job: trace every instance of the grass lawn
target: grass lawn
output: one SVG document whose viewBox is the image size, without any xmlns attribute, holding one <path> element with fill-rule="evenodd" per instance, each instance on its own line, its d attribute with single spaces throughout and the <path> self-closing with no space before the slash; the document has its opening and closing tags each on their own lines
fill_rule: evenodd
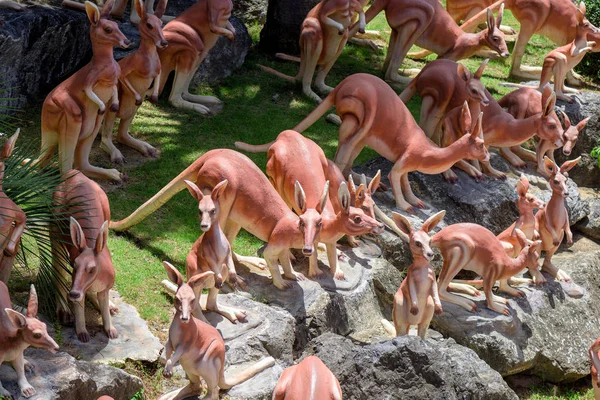
<svg viewBox="0 0 600 400">
<path fill-rule="evenodd" d="M 132 162 L 116 167 L 128 174 L 128 181 L 121 185 L 106 185 L 114 221 L 126 217 L 202 154 L 214 148 L 233 148 L 234 141 L 241 140 L 256 144 L 272 140 L 283 130 L 292 128 L 314 108 L 315 104 L 303 96 L 298 87 L 264 73 L 254 65 L 259 63 L 271 66 L 287 74 L 296 75 L 297 65 L 291 62 L 280 62 L 251 50 L 242 68 L 218 86 L 196 88 L 199 93 L 215 95 L 225 102 L 222 112 L 210 118 L 204 118 L 194 113 L 173 109 L 164 98 L 157 107 L 145 101 L 131 127 L 134 136 L 142 138 L 160 149 L 161 153 L 159 159 L 136 163 Z M 172 299 L 161 288 L 160 283 L 166 276 L 161 261 L 167 259 L 183 271 L 186 254 L 200 234 L 195 201 L 186 191 L 180 193 L 159 210 L 125 234 L 110 233 L 109 245 L 117 271 L 116 288 L 124 299 L 135 306 L 154 332 L 164 342 L 173 312 Z M 366 72 L 383 77 L 381 69 L 386 49 L 374 52 L 366 47 L 347 46 L 328 78 L 327 83 L 333 87 L 351 73 Z M 321 119 L 304 134 L 322 146 L 328 157 L 333 157 L 337 146 L 337 128 Z M 491 60 L 482 79 L 494 96 L 498 97 L 512 90 L 498 85 L 508 74 L 511 60 Z M 40 131 L 39 123 L 40 106 L 25 110 L 21 118 L 28 122 L 23 127 L 21 141 L 39 141 Z M 541 65 L 544 55 L 552 48 L 545 39 L 536 36 L 528 45 L 524 64 Z M 252 255 L 263 242 L 242 231 L 233 247 L 236 252 Z M 589 391 L 564 392 L 564 397 L 555 397 L 544 387 L 525 395 L 532 399 L 565 398 L 574 399 L 594 397 Z M 155 372 L 160 374 L 161 368 L 145 373 L 146 393 L 150 399 L 155 397 L 160 378 L 150 376 Z M 379 30 L 386 40 L 390 30 L 381 14 L 366 29 Z M 96 165 L 108 167 L 110 163 L 108 156 L 98 152 L 94 157 Z M 249 156 L 264 170 L 266 159 L 264 153 Z M 418 116 L 420 100 L 415 97 L 408 105 L 413 115 Z M 463 62 L 471 71 L 475 71 L 482 59 L 474 58 Z M 376 155 L 372 150 L 364 150 L 356 162 L 363 162 Z M 507 11 L 503 23 L 518 28 L 518 24 Z M 136 365 L 126 365 L 127 369 L 141 373 L 149 369 Z M 422 67 L 425 63 L 407 60 L 405 67 Z M 258 39 L 258 27 L 253 27 L 251 31 L 254 41 Z M 134 153 L 124 152 L 126 157 Z"/>
</svg>

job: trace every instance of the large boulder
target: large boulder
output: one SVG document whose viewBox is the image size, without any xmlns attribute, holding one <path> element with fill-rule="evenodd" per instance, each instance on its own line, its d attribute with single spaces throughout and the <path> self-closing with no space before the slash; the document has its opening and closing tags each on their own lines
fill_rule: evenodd
<svg viewBox="0 0 600 400">
<path fill-rule="evenodd" d="M 424 340 L 414 336 L 406 336 L 364 346 L 355 343 L 349 339 L 330 333 L 326 333 L 309 343 L 303 356 L 315 355 L 319 357 L 340 381 L 344 399 L 351 400 L 384 399 L 479 399 L 493 400 L 508 399 L 518 399 L 517 395 L 512 391 L 497 372 L 492 369 L 472 351 L 458 344 L 452 339 L 436 341 L 430 339 Z"/>
<path fill-rule="evenodd" d="M 29 348 L 24 353 L 27 360 L 32 364 L 34 371 L 26 374 L 30 384 L 36 389 L 37 393 L 34 399 L 39 400 L 69 400 L 96 399 L 102 395 L 112 396 L 116 400 L 129 400 L 137 393 L 142 390 L 142 381 L 137 377 L 131 375 L 120 369 L 110 366 L 77 360 L 68 354 L 63 352 L 52 354 L 44 350 Z M 12 367 L 5 363 L 0 368 L 0 380 L 5 388 L 13 394 L 15 399 L 25 399 L 20 394 L 17 383 L 17 376 Z"/>
<path fill-rule="evenodd" d="M 252 298 L 276 308 L 282 308 L 295 318 L 296 326 L 295 350 L 300 351 L 307 342 L 325 332 L 332 332 L 344 335 L 352 335 L 365 340 L 369 337 L 380 333 L 380 320 L 383 316 L 377 293 L 397 289 L 401 280 L 401 274 L 381 257 L 381 250 L 370 241 L 366 241 L 360 246 L 353 249 L 345 248 L 339 260 L 340 267 L 345 274 L 345 281 L 333 280 L 326 265 L 321 264 L 321 268 L 328 271 L 321 279 L 294 282 L 292 287 L 283 292 L 275 287 L 266 271 L 251 271 L 243 267 L 237 271 L 248 282 L 248 290 Z M 293 267 L 297 271 L 307 275 L 308 264 L 307 259 L 299 259 Z M 391 299 L 382 295 L 382 303 L 385 309 L 391 310 Z M 328 262 L 322 257 L 321 262 Z"/>
<path fill-rule="evenodd" d="M 268 0 L 267 21 L 260 34 L 260 49 L 266 52 L 271 53 L 281 52 L 296 55 L 300 52 L 299 45 L 299 41 L 301 26 L 308 13 L 320 0 Z"/>
<path fill-rule="evenodd" d="M 576 97 L 573 103 L 558 101 L 558 108 L 562 109 L 569 117 L 570 123 L 575 124 L 587 117 L 591 117 L 585 129 L 579 135 L 578 141 L 571 154 L 567 157 L 563 155 L 561 151 L 555 151 L 555 156 L 558 163 L 563 162 L 567 159 L 571 159 L 581 156 L 582 160 L 577 167 L 569 172 L 570 176 L 578 185 L 595 188 L 600 188 L 600 169 L 598 166 L 598 160 L 590 156 L 592 149 L 599 145 L 600 133 L 600 96 L 595 92 L 591 92 L 585 91 Z"/>
<path fill-rule="evenodd" d="M 433 318 L 432 326 L 444 335 L 473 350 L 494 369 L 505 376 L 523 372 L 541 377 L 550 382 L 571 382 L 588 375 L 590 369 L 588 348 L 597 337 L 600 324 L 600 304 L 596 301 L 600 296 L 600 246 L 586 238 L 578 238 L 573 248 L 556 254 L 553 258 L 554 264 L 569 273 L 576 283 L 584 287 L 585 291 L 582 298 L 573 298 L 565 294 L 566 285 L 557 282 L 547 275 L 548 283 L 538 287 L 521 288 L 527 296 L 520 298 L 509 298 L 510 316 L 501 315 L 487 308 L 483 295 L 477 299 L 478 312 L 470 312 L 454 304 L 443 302 L 444 314 Z"/>
<path fill-rule="evenodd" d="M 589 213 L 583 220 L 579 221 L 575 227 L 575 229 L 587 236 L 600 241 L 600 194 L 598 189 L 593 189 L 583 188 L 581 192 L 589 206 Z"/>
</svg>

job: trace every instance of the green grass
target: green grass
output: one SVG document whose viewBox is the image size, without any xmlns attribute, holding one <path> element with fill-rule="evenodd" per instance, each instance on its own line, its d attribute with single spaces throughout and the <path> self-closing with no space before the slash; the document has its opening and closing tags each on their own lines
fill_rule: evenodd
<svg viewBox="0 0 600 400">
<path fill-rule="evenodd" d="M 292 128 L 314 108 L 315 104 L 303 96 L 298 87 L 264 73 L 254 65 L 259 63 L 271 66 L 287 74 L 296 75 L 298 65 L 291 62 L 280 62 L 251 50 L 243 67 L 219 85 L 197 88 L 200 93 L 215 95 L 225 102 L 222 112 L 210 118 L 204 118 L 194 113 L 174 109 L 163 99 L 158 107 L 145 102 L 138 112 L 131 129 L 134 136 L 139 137 L 160 148 L 161 154 L 157 160 L 148 160 L 136 166 L 128 165 L 119 168 L 128 173 L 128 180 L 124 185 L 108 188 L 113 221 L 126 217 L 202 154 L 214 148 L 232 148 L 236 139 L 256 144 L 272 140 L 283 130 Z M 185 258 L 191 246 L 200 234 L 195 201 L 186 191 L 177 195 L 164 206 L 125 234 L 110 233 L 109 245 L 117 272 L 116 287 L 125 301 L 134 305 L 156 334 L 163 340 L 173 312 L 172 299 L 161 288 L 160 283 L 166 276 L 160 261 L 169 260 L 183 271 Z M 366 72 L 383 77 L 381 69 L 386 49 L 375 52 L 363 47 L 347 46 L 328 78 L 327 83 L 333 87 L 351 73 Z M 333 157 L 337 144 L 337 129 L 321 119 L 304 134 L 322 146 L 328 157 Z M 491 60 L 483 80 L 493 94 L 498 97 L 511 89 L 497 85 L 508 76 L 510 60 Z M 21 141 L 39 141 L 40 131 L 39 123 L 40 106 L 29 109 L 19 117 L 29 122 L 23 128 Z M 527 49 L 525 64 L 540 65 L 544 55 L 552 48 L 542 37 L 534 37 Z M 262 242 L 242 231 L 234 245 L 234 251 L 244 254 L 254 254 Z M 386 40 L 390 30 L 381 14 L 366 29 L 380 30 Z M 482 59 L 474 58 L 463 62 L 471 71 L 475 71 Z M 361 163 L 376 155 L 372 150 L 364 150 L 356 162 Z M 415 98 L 407 105 L 414 116 L 418 115 L 419 99 Z M 266 160 L 264 154 L 249 155 L 264 170 Z M 157 382 L 145 378 L 146 393 L 155 392 Z M 103 154 L 94 163 L 109 168 L 109 158 Z M 519 27 L 508 11 L 503 24 Z M 406 60 L 405 67 L 421 67 L 426 63 Z M 249 29 L 254 40 L 258 39 L 260 28 L 254 26 Z M 528 398 L 534 399 L 553 398 L 537 393 Z M 129 365 L 131 371 L 146 371 L 138 366 Z"/>
</svg>

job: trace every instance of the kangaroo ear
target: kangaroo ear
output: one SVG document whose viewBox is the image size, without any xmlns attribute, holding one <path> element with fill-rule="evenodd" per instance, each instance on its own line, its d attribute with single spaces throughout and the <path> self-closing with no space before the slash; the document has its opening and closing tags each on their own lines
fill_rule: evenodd
<svg viewBox="0 0 600 400">
<path fill-rule="evenodd" d="M 192 287 L 196 287 L 200 285 L 203 285 L 206 280 L 210 277 L 214 275 L 214 271 L 208 271 L 195 275 L 188 280 L 188 285 Z"/>
<path fill-rule="evenodd" d="M 499 10 L 498 15 L 496 22 L 496 27 L 500 28 L 503 16 L 505 6 L 504 3 L 502 3 Z"/>
<path fill-rule="evenodd" d="M 569 118 L 567 114 L 564 111 L 560 110 L 559 111 L 559 112 L 562 117 L 565 130 L 571 127 L 571 123 Z M 584 125 L 585 127 L 585 124 Z"/>
<path fill-rule="evenodd" d="M 471 135 L 474 139 L 478 137 L 482 140 L 484 140 L 483 134 L 482 123 L 483 112 L 480 112 L 478 116 L 476 123 L 475 121 L 475 126 L 472 130 Z"/>
<path fill-rule="evenodd" d="M 362 201 L 365 199 L 367 190 L 364 184 L 361 183 L 357 189 L 355 195 L 356 202 L 360 201 L 358 200 Z"/>
<path fill-rule="evenodd" d="M 70 217 L 70 233 L 72 242 L 81 252 L 85 249 L 87 245 L 85 237 L 82 229 L 76 218 Z"/>
<path fill-rule="evenodd" d="M 297 180 L 295 183 L 294 194 L 294 198 L 296 206 L 300 213 L 304 213 L 306 210 L 306 198 L 305 193 L 301 185 Z"/>
<path fill-rule="evenodd" d="M 494 17 L 493 14 L 492 10 L 489 8 L 487 8 L 487 27 L 490 31 L 494 29 L 495 25 Z"/>
<path fill-rule="evenodd" d="M 139 16 L 142 20 L 145 20 L 147 16 L 146 14 L 145 5 L 143 2 L 143 0 L 134 0 L 135 8 Z"/>
<path fill-rule="evenodd" d="M 219 200 L 219 199 L 224 192 L 228 184 L 228 180 L 226 179 L 217 184 L 213 189 L 211 194 L 211 198 L 215 201 Z"/>
<path fill-rule="evenodd" d="M 410 243 L 410 235 L 412 234 L 413 230 L 411 223 L 402 215 L 396 212 L 392 212 L 392 217 L 395 224 L 402 233 L 407 236 L 401 237 L 406 243 Z"/>
<path fill-rule="evenodd" d="M 457 64 L 457 73 L 460 78 L 466 82 L 468 82 L 471 78 L 472 76 L 470 71 L 465 67 L 461 64 Z"/>
<path fill-rule="evenodd" d="M 579 9 L 581 13 L 585 16 L 586 12 L 586 6 L 584 2 L 583 1 L 579 3 Z"/>
<path fill-rule="evenodd" d="M 163 261 L 163 265 L 167 273 L 167 275 L 170 281 L 174 283 L 180 288 L 183 284 L 183 278 L 180 272 L 170 263 L 166 261 Z"/>
<path fill-rule="evenodd" d="M 421 230 L 422 230 L 428 233 L 433 229 L 441 222 L 444 217 L 447 211 L 443 210 L 428 218 L 423 224 L 421 228 Z"/>
<path fill-rule="evenodd" d="M 317 212 L 322 213 L 326 205 L 326 204 L 328 197 L 329 190 L 330 184 L 329 180 L 327 180 L 324 186 L 323 192 L 318 205 L 317 206 L 316 210 Z"/>
<path fill-rule="evenodd" d="M 338 193 L 338 199 L 340 204 L 342 208 L 342 212 L 346 214 L 349 212 L 350 204 L 350 194 L 347 186 L 345 182 L 342 182 L 342 183 L 339 188 Z"/>
<path fill-rule="evenodd" d="M 461 109 L 460 128 L 463 135 L 469 133 L 471 129 L 472 123 L 471 113 L 470 112 L 467 101 L 465 100 L 463 104 Z"/>
<path fill-rule="evenodd" d="M 10 308 L 5 308 L 4 310 L 7 315 L 9 320 L 14 327 L 18 330 L 20 330 L 26 327 L 26 318 L 20 313 Z"/>
<path fill-rule="evenodd" d="M 101 11 L 100 12 L 100 17 L 106 19 L 108 19 L 112 10 L 114 4 L 114 0 L 107 0 L 104 5 Z M 142 17 L 142 15 L 139 16 Z"/>
<path fill-rule="evenodd" d="M 348 176 L 348 181 L 347 179 L 348 185 L 349 190 L 351 194 L 351 195 L 355 195 L 356 193 L 357 188 L 354 182 L 352 175 L 352 173 L 351 172 Z"/>
<path fill-rule="evenodd" d="M 38 312 L 38 298 L 36 290 L 34 284 L 30 285 L 30 293 L 28 303 L 26 316 L 31 318 L 35 318 Z"/>
<path fill-rule="evenodd" d="M 581 156 L 578 157 L 578 158 L 571 160 L 566 161 L 562 164 L 560 168 L 560 172 L 564 174 L 565 173 L 569 171 L 577 165 L 581 159 Z"/>
<path fill-rule="evenodd" d="M 89 20 L 90 21 L 92 25 L 97 25 L 97 24 L 100 19 L 100 12 L 97 6 L 93 3 L 89 1 L 85 1 L 85 10 Z"/>
<path fill-rule="evenodd" d="M 166 9 L 167 4 L 167 0 L 159 0 L 159 1 L 155 9 L 154 15 L 158 18 L 160 19 L 163 16 Z"/>
<path fill-rule="evenodd" d="M 530 184 L 527 178 L 522 174 L 516 186 L 516 190 L 519 196 L 521 197 L 525 196 L 530 186 Z"/>
<path fill-rule="evenodd" d="M 378 170 L 375 176 L 371 181 L 368 186 L 368 192 L 372 195 L 376 192 L 380 184 L 381 178 L 381 170 Z"/>
<path fill-rule="evenodd" d="M 588 122 L 591 118 L 592 117 L 588 117 L 578 123 L 576 127 L 579 132 L 583 130 L 586 126 Z M 568 117 L 568 116 L 566 117 L 567 119 Z M 564 115 L 566 116 L 566 114 Z"/>
<path fill-rule="evenodd" d="M 13 151 L 21 129 L 17 129 L 13 135 L 5 142 L 2 148 L 1 157 L 4 159 L 8 158 L 12 153 Z"/>
<path fill-rule="evenodd" d="M 555 175 L 558 171 L 559 169 L 556 163 L 551 160 L 546 156 L 544 156 L 544 165 L 547 171 L 548 170 L 549 171 L 551 176 Z"/>
<path fill-rule="evenodd" d="M 95 246 L 95 253 L 97 254 L 101 253 L 106 246 L 107 245 L 108 233 L 108 227 L 109 221 L 104 221 L 104 222 L 101 227 L 100 230 L 99 234 L 98 234 Z"/>
<path fill-rule="evenodd" d="M 184 182 L 186 185 L 190 193 L 197 201 L 201 201 L 204 196 L 200 189 L 198 187 L 195 183 L 191 181 L 185 180 Z"/>
<path fill-rule="evenodd" d="M 543 114 L 544 118 L 546 118 L 554 111 L 556 100 L 556 95 L 552 88 L 548 85 L 546 85 L 543 90 L 542 97 L 542 106 L 544 111 Z"/>
<path fill-rule="evenodd" d="M 474 75 L 474 78 L 479 79 L 481 79 L 482 76 L 484 71 L 488 64 L 489 60 L 489 58 L 487 59 L 485 59 L 480 65 L 478 69 Z"/>
</svg>

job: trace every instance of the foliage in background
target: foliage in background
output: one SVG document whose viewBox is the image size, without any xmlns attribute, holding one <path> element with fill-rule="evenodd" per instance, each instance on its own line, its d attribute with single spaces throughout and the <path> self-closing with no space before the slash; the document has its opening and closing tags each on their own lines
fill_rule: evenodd
<svg viewBox="0 0 600 400">
<path fill-rule="evenodd" d="M 600 53 L 588 53 L 575 69 L 579 72 L 596 81 L 600 80 L 600 70 L 598 67 L 600 64 Z M 585 0 L 586 8 L 586 17 L 591 23 L 597 27 L 600 27 L 600 0 Z"/>
<path fill-rule="evenodd" d="M 592 150 L 590 153 L 591 157 L 596 158 L 598 167 L 600 167 L 600 138 L 598 141 L 598 145 L 592 149 Z"/>
</svg>

